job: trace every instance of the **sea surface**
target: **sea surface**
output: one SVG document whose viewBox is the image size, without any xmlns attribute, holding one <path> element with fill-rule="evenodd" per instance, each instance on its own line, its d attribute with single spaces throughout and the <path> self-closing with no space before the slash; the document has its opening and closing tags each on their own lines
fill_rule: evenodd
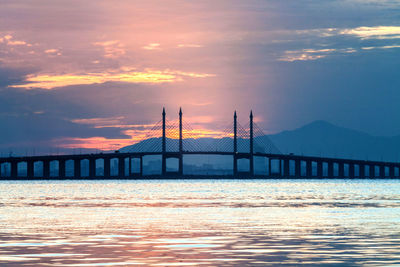
<svg viewBox="0 0 400 267">
<path fill-rule="evenodd" d="M 140 181 L 129 180 L 33 181 L 0 181 L 0 266 L 236 266 L 314 265 L 323 266 L 390 266 L 400 265 L 400 180 L 211 180 L 162 180 Z"/>
</svg>

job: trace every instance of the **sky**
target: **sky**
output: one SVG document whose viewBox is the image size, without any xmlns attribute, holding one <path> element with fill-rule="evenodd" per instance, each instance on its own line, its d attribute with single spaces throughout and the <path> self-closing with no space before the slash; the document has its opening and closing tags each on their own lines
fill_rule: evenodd
<svg viewBox="0 0 400 267">
<path fill-rule="evenodd" d="M 275 133 L 300 127 L 315 120 L 325 120 L 340 126 L 356 129 L 374 135 L 392 136 L 400 133 L 400 0 L 247 0 L 208 0 L 194 1 L 172 0 L 120 1 L 98 0 L 94 1 L 67 0 L 0 0 L 0 152 L 3 156 L 12 152 L 31 154 L 56 153 L 60 151 L 111 150 L 137 142 L 161 119 L 162 107 L 166 108 L 168 121 L 177 120 L 179 106 L 183 108 L 184 118 L 201 136 L 216 137 L 232 122 L 233 111 L 237 110 L 240 123 L 246 124 L 250 110 L 254 111 L 256 123 L 267 133 Z"/>
</svg>

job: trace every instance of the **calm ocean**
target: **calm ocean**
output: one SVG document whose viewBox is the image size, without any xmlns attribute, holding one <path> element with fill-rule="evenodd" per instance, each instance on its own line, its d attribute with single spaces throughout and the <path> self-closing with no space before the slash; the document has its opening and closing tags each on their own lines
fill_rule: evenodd
<svg viewBox="0 0 400 267">
<path fill-rule="evenodd" d="M 400 265 L 400 180 L 213 180 L 162 180 L 140 181 L 125 180 L 39 181 L 0 181 L 0 266 L 131 266 L 232 266 L 305 265 L 383 266 Z"/>
</svg>

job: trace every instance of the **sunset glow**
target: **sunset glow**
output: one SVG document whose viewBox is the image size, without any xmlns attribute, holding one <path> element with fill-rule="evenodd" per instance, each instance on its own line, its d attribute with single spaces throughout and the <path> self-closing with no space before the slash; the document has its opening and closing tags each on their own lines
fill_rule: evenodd
<svg viewBox="0 0 400 267">
<path fill-rule="evenodd" d="M 80 148 L 100 150 L 107 151 L 113 150 L 117 150 L 121 147 L 132 145 L 138 143 L 146 138 L 160 138 L 160 130 L 153 131 L 146 129 L 141 130 L 137 129 L 130 129 L 128 130 L 124 130 L 123 133 L 131 137 L 127 139 L 110 139 L 102 137 L 78 138 L 67 138 L 56 140 L 60 147 L 65 148 L 75 149 Z M 210 130 L 206 129 L 195 129 L 191 130 L 183 130 L 183 138 L 195 138 L 193 139 L 202 138 L 219 138 L 228 137 L 232 138 L 234 134 L 227 134 L 221 131 Z M 167 138 L 174 139 L 179 139 L 179 133 L 176 129 L 176 131 L 167 133 Z M 117 125 L 114 127 L 124 128 L 133 127 L 131 126 Z M 102 128 L 108 126 L 96 126 L 96 128 Z"/>
<path fill-rule="evenodd" d="M 322 120 L 375 135 L 391 136 L 400 133 L 400 122 L 392 122 L 392 114 L 396 114 L 399 82 L 395 62 L 400 49 L 400 27 L 392 15 L 399 5 L 391 1 L 368 1 L 348 0 L 336 5 L 336 1 L 313 1 L 305 3 L 282 1 L 168 1 L 139 1 L 114 3 L 110 1 L 86 1 L 58 2 L 43 0 L 34 3 L 5 0 L 0 6 L 0 97 L 1 101 L 0 119 L 6 128 L 1 139 L 10 141 L 0 146 L 3 153 L 13 150 L 24 153 L 26 145 L 33 151 L 38 144 L 46 144 L 46 150 L 51 151 L 58 147 L 90 149 L 114 149 L 138 142 L 146 135 L 157 135 L 148 132 L 161 118 L 161 110 L 165 106 L 168 120 L 176 123 L 179 107 L 183 108 L 185 121 L 194 129 L 184 134 L 196 138 L 206 137 L 219 138 L 223 136 L 222 130 L 232 123 L 233 110 L 237 111 L 240 124 L 247 125 L 249 112 L 253 110 L 257 123 L 265 133 L 272 134 L 297 128 L 317 120 Z M 357 18 L 347 15 L 356 8 Z M 338 106 L 342 107 L 341 112 L 335 112 Z M 358 99 L 357 104 L 347 99 Z M 374 95 L 381 91 L 379 98 Z"/>
<path fill-rule="evenodd" d="M 100 0 L 0 0 L 0 266 L 263 266 L 400 266 L 400 0 L 138 0 L 122 1 Z"/>
<path fill-rule="evenodd" d="M 111 72 L 101 73 L 76 74 L 54 75 L 46 75 L 28 76 L 26 80 L 27 83 L 20 85 L 13 85 L 9 87 L 30 89 L 35 88 L 52 89 L 58 87 L 62 87 L 75 85 L 96 84 L 108 82 L 144 83 L 170 83 L 183 81 L 186 77 L 195 78 L 201 78 L 212 77 L 216 75 L 210 74 L 188 73 L 180 71 L 174 71 L 166 70 L 162 71 L 152 70 L 148 69 L 143 72 L 133 71 L 127 71 L 120 73 Z"/>
</svg>

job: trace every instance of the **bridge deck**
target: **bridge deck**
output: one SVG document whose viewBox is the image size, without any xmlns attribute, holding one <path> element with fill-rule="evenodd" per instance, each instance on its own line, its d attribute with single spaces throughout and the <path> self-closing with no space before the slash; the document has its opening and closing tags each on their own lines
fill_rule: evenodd
<svg viewBox="0 0 400 267">
<path fill-rule="evenodd" d="M 400 163 L 396 162 L 387 162 L 349 159 L 339 158 L 321 157 L 286 154 L 256 153 L 238 153 L 219 151 L 184 151 L 180 152 L 149 152 L 113 153 L 84 154 L 74 155 L 54 155 L 23 157 L 8 157 L 0 158 L 0 178 L 5 179 L 36 179 L 40 178 L 79 179 L 86 178 L 82 175 L 81 160 L 89 160 L 89 173 L 88 177 L 94 177 L 98 179 L 113 179 L 117 178 L 146 179 L 166 178 L 170 177 L 177 178 L 208 178 L 212 177 L 219 178 L 280 178 L 284 177 L 289 178 L 315 178 L 319 177 L 340 178 L 388 178 L 386 177 L 396 178 L 400 177 Z M 262 175 L 257 175 L 251 167 L 248 173 L 240 173 L 236 168 L 235 163 L 231 174 L 223 175 L 216 173 L 208 175 L 201 174 L 197 175 L 188 175 L 183 172 L 183 163 L 185 155 L 214 155 L 231 156 L 234 161 L 244 158 L 253 162 L 254 157 L 263 157 L 268 159 L 268 170 Z M 167 172 L 166 162 L 162 166 L 161 175 L 145 175 L 143 172 L 143 156 L 161 155 L 164 163 L 166 158 L 177 158 L 179 161 L 179 170 L 175 173 L 171 173 Z M 126 167 L 125 159 L 137 157 L 140 161 L 140 173 L 132 173 L 131 160 Z M 103 176 L 96 176 L 96 159 L 104 159 L 103 167 Z M 55 177 L 50 177 L 50 162 L 58 161 L 58 175 Z M 74 161 L 74 175 L 66 177 L 66 161 Z M 118 159 L 118 173 L 112 177 L 111 173 L 111 159 Z M 41 175 L 35 175 L 35 162 L 43 162 L 42 172 Z M 18 163 L 26 162 L 26 174 L 22 176 Z M 272 161 L 278 161 L 278 171 L 272 171 Z M 9 171 L 4 170 L 4 164 L 12 165 Z M 294 172 L 290 165 L 290 161 L 294 162 Z M 368 176 L 366 173 L 366 168 L 368 168 Z M 128 166 L 128 174 L 125 173 Z M 345 173 L 345 165 L 347 166 Z M 358 171 L 356 175 L 356 167 Z"/>
<path fill-rule="evenodd" d="M 138 158 L 146 156 L 159 155 L 163 155 L 162 152 L 130 152 L 128 153 L 108 153 L 86 154 L 55 155 L 33 156 L 2 157 L 0 157 L 0 163 L 10 162 L 19 161 L 17 162 L 38 161 L 44 161 L 86 159 L 102 159 L 125 158 L 131 157 L 132 158 Z M 387 165 L 400 166 L 399 162 L 374 161 L 343 158 L 323 157 L 299 155 L 287 154 L 256 153 L 253 153 L 253 157 L 264 157 L 273 159 L 310 161 L 317 162 L 321 161 L 325 162 L 329 162 L 351 164 L 378 165 Z M 219 151 L 184 151 L 182 152 L 169 152 L 163 153 L 167 157 L 180 157 L 180 155 L 211 155 L 232 156 L 236 155 L 239 158 L 250 158 L 252 154 L 239 152 L 238 153 Z"/>
</svg>

